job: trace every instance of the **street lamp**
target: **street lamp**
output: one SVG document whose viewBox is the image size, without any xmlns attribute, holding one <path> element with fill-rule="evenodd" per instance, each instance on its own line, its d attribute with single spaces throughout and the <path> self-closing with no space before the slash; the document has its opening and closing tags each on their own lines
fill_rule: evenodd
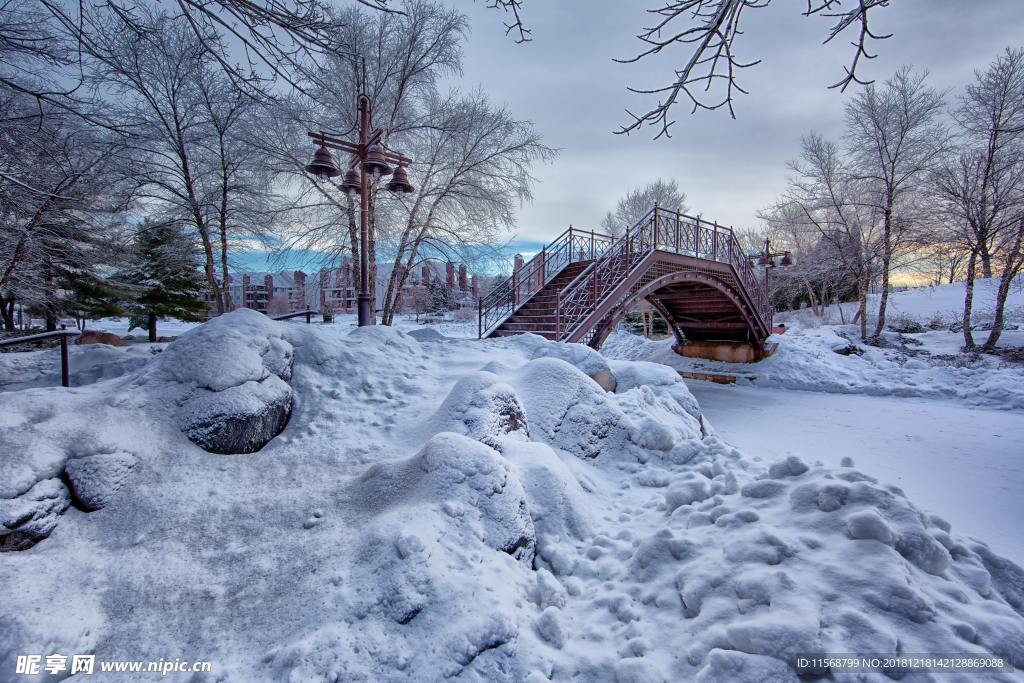
<svg viewBox="0 0 1024 683">
<path fill-rule="evenodd" d="M 769 270 L 776 267 L 775 258 L 781 256 L 780 267 L 787 267 L 792 265 L 791 252 L 787 250 L 780 252 L 772 252 L 769 239 L 765 238 L 764 245 L 762 251 L 748 256 L 752 262 L 756 259 L 756 264 L 765 268 L 765 291 L 768 292 L 768 276 Z"/>
<path fill-rule="evenodd" d="M 360 94 L 358 98 L 359 134 L 359 143 L 349 142 L 323 132 L 307 133 L 318 146 L 305 170 L 315 176 L 325 180 L 344 174 L 333 162 L 330 149 L 338 150 L 349 154 L 349 165 L 342 182 L 336 186 L 350 197 L 355 194 L 360 195 L 360 278 L 358 296 L 358 326 L 370 325 L 371 314 L 369 287 L 368 242 L 368 185 L 370 175 L 375 179 L 394 174 L 386 189 L 391 192 L 410 193 L 415 190 L 409 182 L 405 168 L 413 162 L 410 158 L 387 149 L 381 142 L 383 131 L 379 128 L 371 131 L 371 103 L 368 96 Z"/>
</svg>

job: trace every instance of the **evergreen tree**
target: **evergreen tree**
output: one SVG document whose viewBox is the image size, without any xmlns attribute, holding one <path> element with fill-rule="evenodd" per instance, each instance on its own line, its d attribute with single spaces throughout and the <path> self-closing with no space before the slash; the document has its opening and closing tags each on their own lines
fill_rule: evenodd
<svg viewBox="0 0 1024 683">
<path fill-rule="evenodd" d="M 174 223 L 155 224 L 147 221 L 139 229 L 135 239 L 136 261 L 133 267 L 122 275 L 131 292 L 125 307 L 130 316 L 130 329 L 141 328 L 147 329 L 150 342 L 157 342 L 157 322 L 160 318 L 171 317 L 186 321 L 202 321 L 208 308 L 202 299 L 203 281 L 199 270 L 193 241 L 187 236 L 179 225 Z"/>
<path fill-rule="evenodd" d="M 450 310 L 450 294 L 448 286 L 437 278 L 432 278 L 428 286 L 429 296 L 427 306 L 429 312 L 434 313 L 443 313 Z"/>
</svg>

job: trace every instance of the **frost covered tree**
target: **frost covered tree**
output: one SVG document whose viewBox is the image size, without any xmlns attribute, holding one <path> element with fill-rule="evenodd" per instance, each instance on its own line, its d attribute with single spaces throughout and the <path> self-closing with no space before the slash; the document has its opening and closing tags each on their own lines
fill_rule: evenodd
<svg viewBox="0 0 1024 683">
<path fill-rule="evenodd" d="M 502 229 L 513 227 L 517 207 L 532 196 L 530 168 L 536 162 L 551 158 L 555 152 L 544 145 L 530 122 L 518 120 L 506 108 L 493 106 L 482 92 L 475 91 L 466 95 L 452 94 L 430 98 L 425 103 L 424 127 L 405 137 L 415 159 L 416 191 L 408 197 L 395 200 L 390 215 L 392 221 L 391 244 L 395 257 L 384 300 L 383 323 L 391 325 L 395 311 L 399 311 L 406 281 L 418 260 L 426 253 L 452 254 L 464 249 L 495 243 Z"/>
<path fill-rule="evenodd" d="M 613 236 L 619 235 L 641 218 L 656 204 L 665 209 L 682 212 L 686 211 L 686 194 L 681 191 L 676 180 L 659 178 L 649 183 L 633 189 L 618 201 L 614 209 L 607 212 L 599 226 Z"/>
<path fill-rule="evenodd" d="M 924 191 L 924 185 L 946 149 L 947 132 L 941 118 L 944 106 L 941 94 L 926 84 L 927 73 L 903 67 L 881 85 L 869 84 L 846 105 L 846 141 L 852 172 L 863 184 L 865 200 L 870 203 L 881 221 L 878 240 L 880 296 L 873 336 L 878 338 L 885 326 L 891 274 L 895 260 L 901 253 L 914 246 L 925 219 L 919 200 Z"/>
<path fill-rule="evenodd" d="M 865 200 L 869 189 L 866 181 L 853 172 L 849 162 L 837 144 L 813 133 L 803 138 L 800 157 L 791 164 L 793 174 L 782 202 L 795 208 L 796 225 L 815 234 L 827 248 L 827 252 L 844 275 L 855 283 L 859 307 L 858 316 L 862 339 L 868 339 L 867 320 L 868 296 L 871 284 L 879 269 L 880 212 L 876 204 Z"/>
<path fill-rule="evenodd" d="M 1001 267 L 1001 279 L 997 294 L 995 324 L 985 346 L 994 347 L 1001 333 L 1003 310 L 1010 282 L 1021 267 L 1022 214 L 1024 210 L 1024 59 L 1024 49 L 1007 48 L 986 70 L 976 72 L 976 81 L 966 88 L 954 113 L 958 128 L 958 148 L 937 174 L 935 184 L 938 197 L 952 222 L 961 227 L 960 238 L 968 252 L 966 271 L 967 284 L 963 314 L 963 331 L 966 348 L 974 348 L 975 342 L 970 328 L 973 305 L 973 283 L 980 263 L 982 276 L 987 278 L 995 275 L 994 262 Z"/>
<path fill-rule="evenodd" d="M 274 198 L 256 147 L 250 142 L 254 134 L 252 113 L 259 103 L 238 88 L 217 68 L 206 45 L 216 36 L 201 41 L 183 20 L 156 15 L 145 20 L 159 30 L 142 34 L 118 31 L 115 23 L 91 45 L 94 82 L 114 95 L 110 115 L 127 132 L 126 139 L 133 162 L 134 202 L 162 222 L 187 222 L 202 246 L 204 273 L 218 314 L 232 309 L 227 289 L 220 284 L 227 281 L 229 245 L 245 239 L 264 237 Z"/>
<path fill-rule="evenodd" d="M 37 102 L 23 94 L 0 91 L 0 109 L 5 113 L 0 125 L 0 308 L 5 329 L 13 331 L 15 302 L 43 316 L 49 329 L 55 328 L 59 317 L 65 313 L 81 317 L 104 308 L 107 288 L 106 273 L 117 257 L 126 196 L 123 184 L 126 168 L 120 140 L 55 107 L 39 107 Z"/>
<path fill-rule="evenodd" d="M 157 323 L 161 318 L 172 317 L 185 321 L 202 321 L 208 308 L 202 298 L 203 281 L 196 256 L 194 240 L 176 223 L 146 221 L 137 228 L 134 242 L 133 265 L 119 275 L 127 287 L 128 296 L 123 306 L 130 317 L 130 329 L 140 328 L 147 330 L 149 342 L 157 342 Z"/>
<path fill-rule="evenodd" d="M 530 196 L 530 166 L 554 155 L 529 123 L 518 119 L 506 108 L 493 105 L 482 92 L 441 91 L 445 80 L 461 71 L 462 45 L 468 26 L 466 17 L 443 4 L 429 0 L 412 0 L 401 4 L 402 14 L 371 12 L 349 7 L 338 14 L 346 28 L 338 33 L 339 53 L 322 64 L 323 72 L 313 80 L 332 84 L 310 99 L 290 101 L 284 108 L 288 113 L 267 125 L 277 143 L 269 152 L 283 181 L 290 182 L 299 200 L 285 242 L 288 247 L 323 249 L 335 257 L 359 251 L 358 197 L 345 197 L 329 182 L 311 178 L 303 170 L 311 148 L 305 131 L 326 127 L 337 133 L 353 132 L 356 121 L 356 96 L 363 90 L 371 97 L 374 127 L 382 128 L 384 143 L 414 159 L 408 175 L 417 191 L 405 197 L 385 192 L 387 179 L 370 183 L 368 257 L 372 300 L 383 299 L 382 322 L 389 325 L 401 307 L 407 278 L 426 257 L 471 257 L 511 224 L 519 202 Z M 393 262 L 383 298 L 376 295 L 376 266 L 379 244 Z M 353 258 L 355 281 L 359 280 L 358 259 Z"/>
</svg>

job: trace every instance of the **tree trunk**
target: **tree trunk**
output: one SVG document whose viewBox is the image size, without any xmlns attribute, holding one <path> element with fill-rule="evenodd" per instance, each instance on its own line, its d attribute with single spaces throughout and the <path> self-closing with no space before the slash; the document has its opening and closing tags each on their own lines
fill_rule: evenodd
<svg viewBox="0 0 1024 683">
<path fill-rule="evenodd" d="M 991 264 L 992 258 L 990 250 L 985 240 L 981 240 L 980 246 L 980 251 L 982 266 L 982 278 L 992 278 L 992 268 Z"/>
<path fill-rule="evenodd" d="M 156 343 L 158 338 L 157 331 L 157 316 L 150 312 L 147 316 L 147 321 L 148 339 L 150 343 Z"/>
<path fill-rule="evenodd" d="M 860 332 L 862 341 L 867 341 L 867 317 L 869 284 L 866 275 L 860 278 L 858 284 L 858 292 L 859 308 L 858 315 L 860 326 Z"/>
<path fill-rule="evenodd" d="M 3 327 L 4 331 L 15 332 L 14 310 L 15 300 L 13 294 L 11 297 L 7 298 L 0 297 L 0 313 L 2 313 Z"/>
<path fill-rule="evenodd" d="M 970 327 L 973 302 L 974 281 L 978 256 L 977 252 L 972 250 L 967 267 L 967 275 L 964 307 L 962 319 L 964 340 L 966 349 L 972 350 L 976 347 Z"/>
<path fill-rule="evenodd" d="M 1020 218 L 1013 245 L 1005 259 L 996 298 L 995 315 L 992 329 L 984 345 L 987 350 L 994 350 L 1003 330 L 1004 322 L 1004 309 L 1010 286 L 1014 279 L 1020 271 L 1022 264 L 1020 256 L 1024 237 L 1024 218 Z"/>
</svg>

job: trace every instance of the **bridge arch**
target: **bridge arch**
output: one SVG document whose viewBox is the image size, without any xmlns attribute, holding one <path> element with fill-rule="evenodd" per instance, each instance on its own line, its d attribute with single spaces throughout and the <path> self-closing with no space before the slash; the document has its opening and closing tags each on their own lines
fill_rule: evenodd
<svg viewBox="0 0 1024 683">
<path fill-rule="evenodd" d="M 631 308 L 644 299 L 655 308 L 671 329 L 678 342 L 693 341 L 706 336 L 697 330 L 729 330 L 729 333 L 718 332 L 719 336 L 733 336 L 725 341 L 758 342 L 757 325 L 735 284 L 715 275 L 694 270 L 679 270 L 659 277 L 632 292 L 625 298 L 596 326 L 589 342 L 592 348 L 599 349 L 612 331 Z M 714 311 L 719 317 L 734 318 L 739 320 L 722 320 L 712 321 L 696 319 L 682 314 L 682 309 L 669 302 L 684 301 L 689 293 L 703 297 L 710 293 L 716 299 Z M 709 324 L 718 324 L 723 326 L 707 328 Z"/>
</svg>

